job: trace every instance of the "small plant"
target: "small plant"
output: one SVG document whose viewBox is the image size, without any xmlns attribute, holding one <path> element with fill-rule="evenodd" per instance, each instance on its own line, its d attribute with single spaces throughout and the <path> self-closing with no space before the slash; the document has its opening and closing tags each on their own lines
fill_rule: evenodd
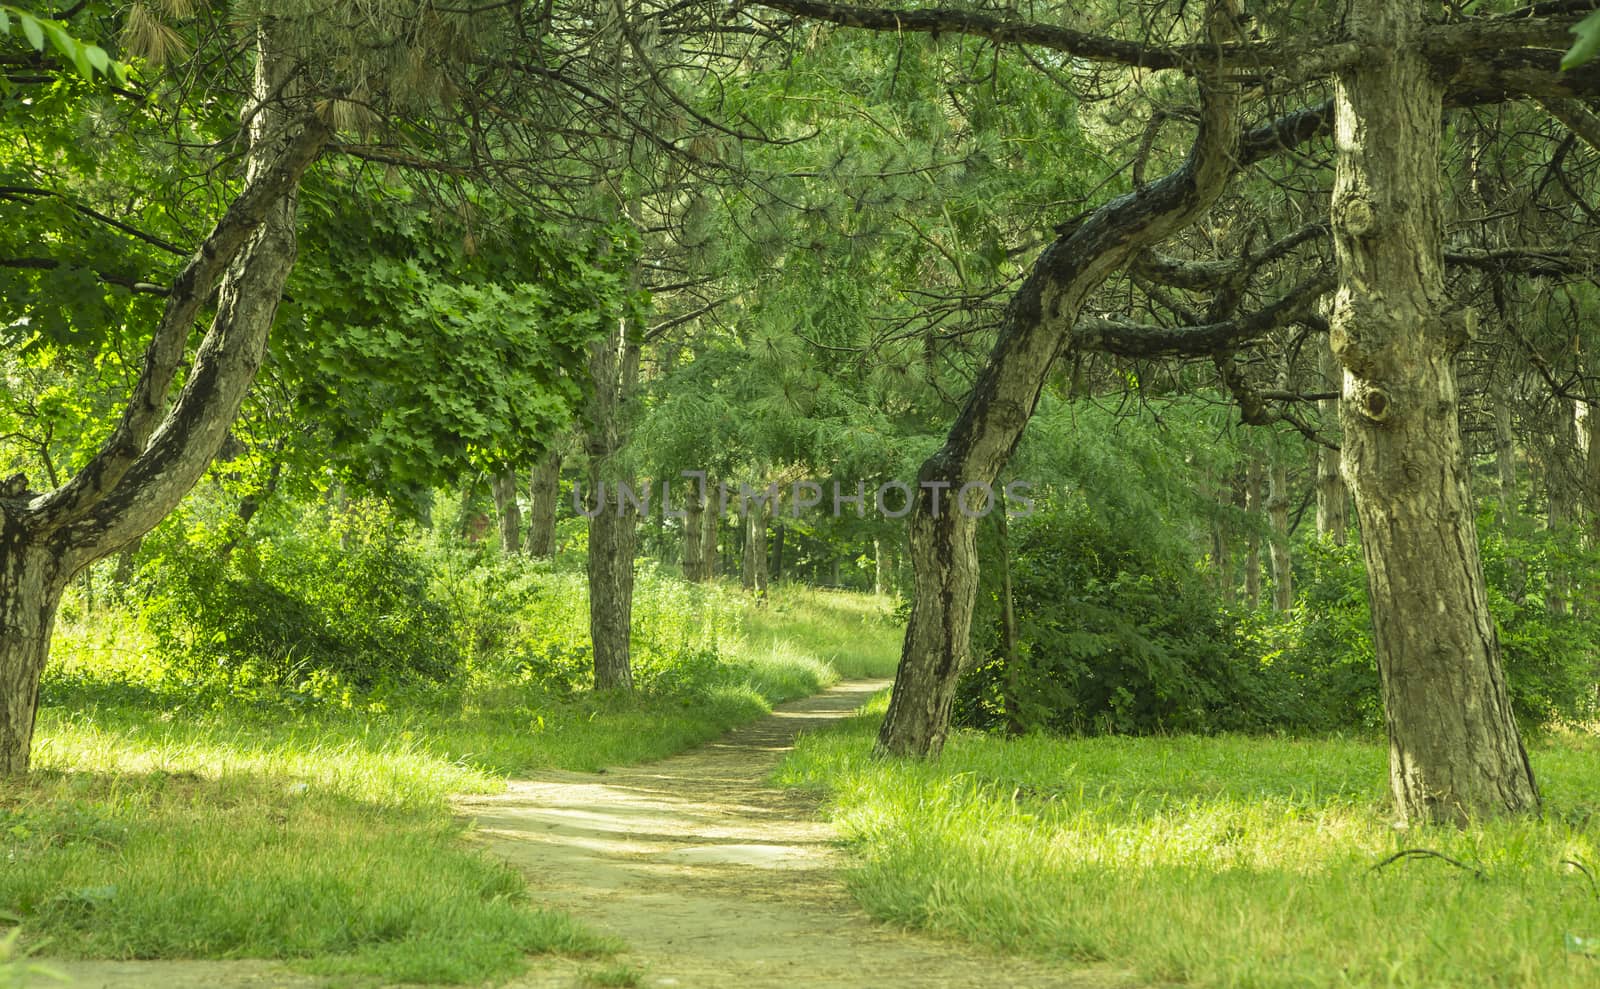
<svg viewBox="0 0 1600 989">
<path fill-rule="evenodd" d="M 618 964 L 591 970 L 584 973 L 583 980 L 585 984 L 600 987 L 620 987 L 626 989 L 640 985 L 643 975 L 641 971 L 628 965 Z"/>
</svg>

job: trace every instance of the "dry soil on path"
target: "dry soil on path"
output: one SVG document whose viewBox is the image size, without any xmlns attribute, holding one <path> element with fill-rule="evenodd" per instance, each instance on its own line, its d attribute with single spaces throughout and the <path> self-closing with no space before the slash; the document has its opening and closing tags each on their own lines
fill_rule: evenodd
<svg viewBox="0 0 1600 989">
<path fill-rule="evenodd" d="M 627 944 L 627 952 L 614 960 L 539 959 L 512 989 L 576 989 L 593 986 L 597 971 L 624 965 L 640 973 L 639 986 L 690 989 L 1102 989 L 1128 984 L 1113 971 L 1072 969 L 995 955 L 980 948 L 894 929 L 871 919 L 853 903 L 840 877 L 846 863 L 813 795 L 771 786 L 766 780 L 799 733 L 820 728 L 850 715 L 888 681 L 853 681 L 778 708 L 772 715 L 689 752 L 655 763 L 587 774 L 555 773 L 510 783 L 502 794 L 461 799 L 457 809 L 475 823 L 471 838 L 525 873 L 536 903 L 566 912 Z M 63 963 L 77 987 L 116 989 L 311 989 L 324 983 L 268 963 Z"/>
</svg>

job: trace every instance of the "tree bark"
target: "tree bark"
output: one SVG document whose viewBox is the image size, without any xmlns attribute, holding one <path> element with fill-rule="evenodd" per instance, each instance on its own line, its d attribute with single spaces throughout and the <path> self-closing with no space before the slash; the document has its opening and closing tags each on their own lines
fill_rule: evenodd
<svg viewBox="0 0 1600 989">
<path fill-rule="evenodd" d="M 1287 466 L 1280 451 L 1273 452 L 1266 506 L 1270 524 L 1269 556 L 1273 581 L 1273 609 L 1279 615 L 1288 613 L 1293 608 L 1293 585 L 1289 519 L 1289 500 Z"/>
<path fill-rule="evenodd" d="M 20 775 L 28 770 L 40 679 L 47 657 L 54 619 L 64 587 L 83 567 L 135 541 L 160 521 L 196 483 L 219 449 L 263 358 L 267 336 L 296 254 L 295 216 L 299 178 L 323 147 L 329 133 L 297 94 L 287 58 L 280 58 L 264 27 L 257 31 L 257 59 L 244 188 L 174 281 L 121 422 L 84 469 L 56 490 L 38 496 L 27 491 L 25 478 L 13 478 L 0 493 L 0 776 Z M 215 290 L 215 312 L 175 401 L 168 400 L 197 317 Z"/>
<path fill-rule="evenodd" d="M 1263 512 L 1263 476 L 1264 472 L 1259 453 L 1252 453 L 1246 469 L 1243 507 L 1249 527 L 1246 539 L 1245 582 L 1245 596 L 1248 607 L 1253 611 L 1257 610 L 1260 606 L 1262 568 L 1261 563 L 1259 526 Z"/>
<path fill-rule="evenodd" d="M 705 503 L 698 485 L 692 484 L 686 489 L 682 539 L 681 564 L 684 579 L 693 582 L 705 581 L 704 546 Z"/>
<path fill-rule="evenodd" d="M 716 579 L 720 571 L 719 538 L 721 514 L 716 495 L 711 495 L 702 522 L 702 540 L 701 555 L 703 580 L 711 581 Z M 708 491 L 713 490 L 708 480 Z"/>
<path fill-rule="evenodd" d="M 874 569 L 874 593 L 880 595 L 886 593 L 888 582 L 888 564 L 886 552 L 882 538 L 874 538 L 873 543 Z"/>
<path fill-rule="evenodd" d="M 1316 521 L 1318 538 L 1331 538 L 1335 545 L 1345 546 L 1348 536 L 1348 491 L 1340 467 L 1340 451 L 1321 444 L 1314 444 L 1314 468 L 1316 472 Z M 1337 392 L 1342 388 L 1343 372 L 1324 337 L 1319 352 L 1320 371 L 1327 390 Z M 1324 430 L 1338 422 L 1338 400 L 1318 401 L 1319 413 Z"/>
<path fill-rule="evenodd" d="M 529 555 L 538 558 L 552 558 L 555 554 L 555 534 L 562 455 L 558 449 L 552 447 L 543 457 L 532 473 L 528 516 L 527 549 Z"/>
<path fill-rule="evenodd" d="M 1469 321 L 1445 313 L 1439 180 L 1442 86 L 1416 48 L 1424 21 L 1422 0 L 1351 0 L 1345 26 L 1368 57 L 1338 77 L 1335 90 L 1337 164 L 1332 212 L 1340 281 L 1329 339 L 1346 372 L 1341 403 L 1344 473 L 1357 507 L 1369 577 L 1375 643 L 1390 743 L 1391 785 L 1399 812 L 1407 821 L 1464 823 L 1482 815 L 1531 812 L 1540 806 L 1532 771 L 1518 736 L 1501 668 L 1499 645 L 1488 607 L 1459 427 L 1452 355 L 1468 335 Z"/>
<path fill-rule="evenodd" d="M 623 496 L 623 488 L 633 485 L 633 477 L 620 456 L 626 440 L 626 407 L 637 383 L 640 352 L 636 331 L 623 319 L 617 319 L 607 335 L 590 347 L 589 368 L 593 386 L 585 435 L 590 495 L 601 500 L 599 511 L 589 518 L 587 571 L 590 594 L 590 627 L 596 689 L 632 689 L 630 642 L 637 513 Z"/>
<path fill-rule="evenodd" d="M 768 517 L 773 508 L 773 498 L 759 501 L 751 500 L 743 514 L 743 523 L 745 532 L 742 581 L 745 589 L 752 592 L 758 599 L 765 599 L 768 588 Z"/>
<path fill-rule="evenodd" d="M 515 556 L 521 549 L 521 513 L 517 498 L 518 488 L 516 473 L 508 469 L 494 473 L 491 483 L 493 499 L 495 503 L 501 550 L 506 556 Z"/>
<path fill-rule="evenodd" d="M 913 601 L 892 699 L 877 741 L 880 752 L 921 758 L 938 754 L 945 740 L 956 683 L 967 662 L 972 612 L 977 587 L 976 520 L 949 505 L 954 494 L 967 484 L 994 484 L 1033 412 L 1056 356 L 1070 337 L 1084 300 L 1138 251 L 1187 225 L 1215 200 L 1230 176 L 1239 139 L 1235 91 L 1231 84 L 1216 84 L 1216 68 L 1201 68 L 1201 124 L 1191 153 L 1182 168 L 1102 207 L 1063 230 L 1042 253 L 1008 305 L 994 347 L 944 445 L 923 464 L 909 524 L 909 544 L 913 570 Z M 1208 4 L 1208 31 L 1214 41 L 1234 37 L 1238 5 L 1215 0 Z"/>
</svg>

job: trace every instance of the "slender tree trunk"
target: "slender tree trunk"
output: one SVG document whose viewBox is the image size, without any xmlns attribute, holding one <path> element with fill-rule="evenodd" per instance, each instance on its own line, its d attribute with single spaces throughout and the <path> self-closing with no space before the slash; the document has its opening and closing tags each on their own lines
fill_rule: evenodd
<svg viewBox="0 0 1600 989">
<path fill-rule="evenodd" d="M 711 494 L 702 523 L 702 546 L 701 550 L 702 572 L 702 580 L 709 581 L 715 580 L 720 572 L 720 559 L 719 542 L 721 513 L 716 494 Z"/>
<path fill-rule="evenodd" d="M 996 498 L 996 518 L 1001 576 L 1001 644 L 1004 667 L 1002 678 L 1002 706 L 1008 734 L 1015 736 L 1025 732 L 1020 703 L 1022 673 L 1017 623 L 1015 614 L 1008 521 L 1004 497 Z"/>
<path fill-rule="evenodd" d="M 888 564 L 885 547 L 881 538 L 874 538 L 873 543 L 874 569 L 874 593 L 880 595 L 886 593 L 888 576 Z"/>
<path fill-rule="evenodd" d="M 1582 498 L 1586 528 L 1586 545 L 1592 548 L 1600 544 L 1600 408 L 1593 402 L 1585 402 L 1582 406 L 1582 435 L 1585 441 Z"/>
<path fill-rule="evenodd" d="M 551 448 L 532 471 L 528 517 L 527 550 L 530 556 L 549 559 L 555 555 L 555 537 L 562 457 L 559 449 Z"/>
<path fill-rule="evenodd" d="M 495 473 L 491 480 L 493 498 L 495 503 L 501 551 L 508 556 L 516 555 L 521 549 L 521 513 L 517 498 L 518 484 L 515 472 L 509 469 Z"/>
<path fill-rule="evenodd" d="M 1245 581 L 1245 596 L 1248 607 L 1253 611 L 1260 607 L 1261 585 L 1260 523 L 1263 512 L 1263 477 L 1264 471 L 1259 454 L 1252 454 L 1245 473 L 1244 508 L 1249 526 L 1246 542 Z"/>
<path fill-rule="evenodd" d="M 996 342 L 943 446 L 923 464 L 909 524 L 908 542 L 913 570 L 913 602 L 894 690 L 878 739 L 879 750 L 894 755 L 928 757 L 942 750 L 956 687 L 968 657 L 972 613 L 977 586 L 976 519 L 950 506 L 953 495 L 969 484 L 994 485 L 1032 414 L 1055 358 L 1069 338 L 1085 298 L 1138 251 L 1188 224 L 1215 200 L 1230 176 L 1239 135 L 1234 86 L 1216 84 L 1214 71 L 1201 66 L 1201 122 L 1196 140 L 1184 167 L 1132 194 L 1112 201 L 1064 230 L 1042 253 L 1008 305 Z M 1236 37 L 1238 5 L 1214 0 L 1207 5 L 1209 37 L 1218 42 Z"/>
<path fill-rule="evenodd" d="M 1576 402 L 1558 396 L 1544 448 L 1544 466 L 1543 479 L 1546 497 L 1546 530 L 1559 539 L 1567 540 L 1577 519 L 1581 482 L 1574 484 L 1574 475 L 1581 475 L 1584 469 L 1573 464 L 1578 443 Z M 1552 567 L 1547 575 L 1545 590 L 1545 602 L 1548 613 L 1563 617 L 1570 612 L 1571 585 L 1570 574 L 1558 564 Z"/>
<path fill-rule="evenodd" d="M 1348 491 L 1340 468 L 1340 451 L 1318 443 L 1313 446 L 1314 468 L 1316 472 L 1317 533 L 1320 538 L 1331 538 L 1336 545 L 1345 546 L 1348 536 Z M 1337 393 L 1342 387 L 1343 373 L 1324 336 L 1319 351 L 1320 372 L 1326 389 Z M 1338 422 L 1338 404 L 1336 400 L 1319 400 L 1318 408 L 1324 431 Z"/>
<path fill-rule="evenodd" d="M 1266 506 L 1270 524 L 1270 560 L 1273 582 L 1273 608 L 1276 613 L 1285 614 L 1293 608 L 1293 582 L 1288 508 L 1290 499 L 1287 468 L 1281 453 L 1275 451 L 1272 460 Z"/>
<path fill-rule="evenodd" d="M 1417 36 L 1425 25 L 1422 0 L 1350 0 L 1345 27 L 1368 57 L 1337 77 L 1335 92 L 1337 164 L 1332 214 L 1341 283 L 1332 320 L 1331 344 L 1346 373 L 1341 406 L 1344 474 L 1355 498 L 1368 570 L 1375 643 L 1390 742 L 1391 784 L 1399 811 L 1408 821 L 1464 823 L 1482 815 L 1535 812 L 1540 803 L 1532 772 L 1518 736 L 1501 668 L 1499 645 L 1488 607 L 1457 414 L 1458 398 L 1451 356 L 1469 334 L 1469 319 L 1445 313 L 1439 188 L 1442 86 L 1421 54 Z"/>
<path fill-rule="evenodd" d="M 637 380 L 640 351 L 632 328 L 619 318 L 605 338 L 596 341 L 590 348 L 589 368 L 593 384 L 585 439 L 589 462 L 589 486 L 592 498 L 605 491 L 605 501 L 589 521 L 587 573 L 590 593 L 590 626 L 596 689 L 632 689 L 630 642 L 637 513 L 622 495 L 634 482 L 620 456 L 626 437 L 626 403 L 630 401 Z"/>
<path fill-rule="evenodd" d="M 772 508 L 773 500 L 768 499 L 761 501 L 751 501 L 743 517 L 745 535 L 743 561 L 743 586 L 759 598 L 764 599 L 768 588 L 768 516 Z"/>
</svg>

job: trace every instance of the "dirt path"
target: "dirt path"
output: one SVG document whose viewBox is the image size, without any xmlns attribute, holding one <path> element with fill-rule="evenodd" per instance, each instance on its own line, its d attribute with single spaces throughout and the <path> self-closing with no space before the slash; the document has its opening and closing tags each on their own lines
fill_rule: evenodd
<svg viewBox="0 0 1600 989">
<path fill-rule="evenodd" d="M 569 911 L 586 923 L 623 939 L 630 949 L 624 959 L 645 973 L 640 985 L 700 989 L 815 989 L 1104 987 L 1123 983 L 1110 972 L 1069 971 L 995 956 L 979 949 L 897 931 L 868 919 L 854 904 L 837 878 L 841 857 L 811 798 L 767 786 L 765 780 L 800 731 L 817 728 L 848 715 L 888 682 L 857 681 L 782 707 L 771 716 L 690 752 L 653 764 L 592 774 L 561 773 L 511 784 L 505 793 L 461 803 L 477 824 L 476 839 L 526 872 L 539 903 Z M 545 963 L 514 985 L 520 989 L 563 989 L 578 986 L 593 963 Z"/>
<path fill-rule="evenodd" d="M 716 989 L 1109 989 L 1130 984 L 1111 970 L 1065 969 L 996 956 L 978 948 L 898 931 L 871 920 L 855 906 L 838 877 L 844 859 L 811 797 L 764 783 L 797 734 L 846 717 L 888 682 L 857 681 L 779 708 L 774 714 L 701 747 L 658 763 L 591 774 L 559 773 L 511 783 L 503 794 L 461 800 L 459 809 L 478 824 L 472 838 L 525 872 L 538 903 L 570 912 L 586 924 L 624 940 L 629 951 L 614 962 L 541 958 L 511 989 L 593 989 L 592 975 L 621 963 L 643 973 L 639 986 Z M 72 976 L 74 989 L 313 989 L 328 983 L 267 962 L 52 962 Z"/>
</svg>

